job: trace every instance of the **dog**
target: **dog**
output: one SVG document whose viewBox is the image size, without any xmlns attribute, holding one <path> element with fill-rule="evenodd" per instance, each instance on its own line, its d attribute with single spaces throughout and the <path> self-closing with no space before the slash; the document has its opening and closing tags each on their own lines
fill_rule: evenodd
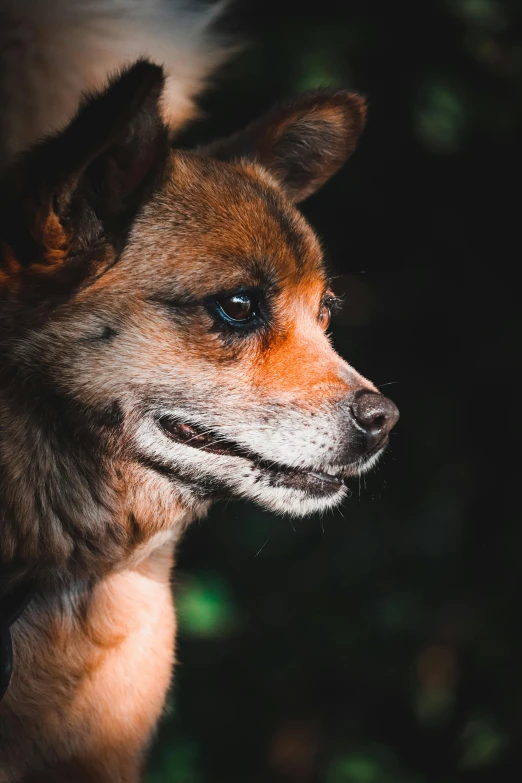
<svg viewBox="0 0 522 783">
<path fill-rule="evenodd" d="M 336 507 L 347 494 L 345 479 L 370 469 L 382 453 L 399 415 L 395 405 L 334 352 L 327 333 L 335 301 L 316 236 L 295 206 L 335 173 L 354 150 L 366 117 L 363 97 L 343 90 L 319 90 L 295 97 L 228 138 L 194 150 L 177 149 L 176 134 L 195 113 L 194 96 L 226 55 L 227 44 L 212 38 L 212 19 L 205 10 L 185 20 L 180 72 L 165 40 L 174 31 L 170 7 L 150 0 L 148 30 L 132 0 L 55 0 L 47 5 L 48 18 L 34 1 L 3 2 L 3 170 L 0 186 L 0 624 L 6 692 L 0 706 L 0 783 L 57 781 L 131 783 L 141 780 L 147 751 L 171 681 L 176 627 L 170 581 L 176 544 L 187 525 L 219 498 L 245 498 L 281 514 L 303 515 Z M 24 83 L 35 100 L 26 103 L 14 92 Z M 130 50 L 141 46 L 146 56 L 128 63 Z M 154 42 L 165 67 L 152 61 Z M 123 46 L 113 43 L 121 25 Z"/>
</svg>

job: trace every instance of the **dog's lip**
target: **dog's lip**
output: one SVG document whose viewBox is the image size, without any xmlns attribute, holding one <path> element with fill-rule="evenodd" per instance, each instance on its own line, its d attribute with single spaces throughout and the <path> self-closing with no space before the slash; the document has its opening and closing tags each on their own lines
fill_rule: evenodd
<svg viewBox="0 0 522 783">
<path fill-rule="evenodd" d="M 292 488 L 311 489 L 317 492 L 327 494 L 340 489 L 344 484 L 343 476 L 339 473 L 330 473 L 314 469 L 300 468 L 291 467 L 265 460 L 258 455 L 233 442 L 218 436 L 213 431 L 206 431 L 169 416 L 161 416 L 158 420 L 158 424 L 166 435 L 176 442 L 207 452 L 224 456 L 240 457 L 246 459 L 260 469 L 270 474 L 270 482 L 272 486 L 283 486 Z"/>
<path fill-rule="evenodd" d="M 385 433 L 378 443 L 366 453 L 365 458 L 369 458 L 375 455 L 383 450 L 388 445 L 389 441 L 389 434 Z"/>
</svg>

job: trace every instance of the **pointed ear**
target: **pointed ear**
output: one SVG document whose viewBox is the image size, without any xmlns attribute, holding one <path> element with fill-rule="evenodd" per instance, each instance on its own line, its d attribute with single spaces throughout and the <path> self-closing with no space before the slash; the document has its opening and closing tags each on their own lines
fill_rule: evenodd
<svg viewBox="0 0 522 783">
<path fill-rule="evenodd" d="M 366 107 L 364 99 L 357 94 L 344 91 L 319 90 L 299 96 L 290 102 L 277 106 L 270 112 L 241 131 L 226 139 L 219 140 L 205 149 L 207 153 L 221 160 L 248 159 L 259 162 L 275 176 L 290 199 L 299 202 L 314 192 L 339 169 L 354 150 L 365 123 Z"/>
<path fill-rule="evenodd" d="M 64 260 L 70 251 L 82 246 L 105 234 L 114 242 L 135 213 L 146 191 L 167 158 L 169 147 L 168 131 L 161 118 L 160 102 L 164 81 L 163 69 L 147 61 L 140 60 L 111 81 L 104 91 L 85 96 L 75 116 L 65 130 L 41 142 L 14 166 L 2 188 L 2 237 L 13 249 L 19 263 L 28 266 L 35 263 L 52 265 Z"/>
</svg>

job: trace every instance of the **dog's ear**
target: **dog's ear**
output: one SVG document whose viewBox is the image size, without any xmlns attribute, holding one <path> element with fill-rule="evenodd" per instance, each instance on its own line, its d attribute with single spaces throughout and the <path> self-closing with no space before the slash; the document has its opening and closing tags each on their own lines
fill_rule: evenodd
<svg viewBox="0 0 522 783">
<path fill-rule="evenodd" d="M 42 265 L 55 266 L 77 251 L 92 245 L 103 235 L 115 246 L 129 225 L 147 190 L 163 168 L 169 152 L 168 131 L 161 118 L 160 101 L 164 83 L 163 69 L 143 59 L 111 80 L 104 91 L 86 95 L 70 124 L 61 132 L 44 140 L 26 154 L 7 176 L 7 183 L 3 183 L 1 201 L 2 238 L 10 246 L 20 266 Z"/>
<path fill-rule="evenodd" d="M 325 181 L 333 175 L 353 152 L 365 124 L 366 106 L 364 99 L 359 95 L 345 91 L 320 90 L 300 95 L 290 102 L 277 106 L 270 112 L 231 137 L 219 140 L 208 146 L 204 151 L 215 158 L 223 160 L 246 159 L 257 161 L 273 174 L 291 200 L 298 202 L 315 192 Z"/>
</svg>

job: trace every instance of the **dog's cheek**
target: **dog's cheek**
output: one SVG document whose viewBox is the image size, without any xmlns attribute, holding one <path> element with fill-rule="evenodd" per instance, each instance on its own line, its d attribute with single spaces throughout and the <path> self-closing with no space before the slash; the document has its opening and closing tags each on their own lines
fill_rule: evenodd
<svg viewBox="0 0 522 783">
<path fill-rule="evenodd" d="M 124 414 L 120 401 L 116 399 L 104 406 L 101 406 L 93 410 L 93 417 L 97 426 L 110 431 L 116 430 L 122 426 L 124 419 Z"/>
</svg>

